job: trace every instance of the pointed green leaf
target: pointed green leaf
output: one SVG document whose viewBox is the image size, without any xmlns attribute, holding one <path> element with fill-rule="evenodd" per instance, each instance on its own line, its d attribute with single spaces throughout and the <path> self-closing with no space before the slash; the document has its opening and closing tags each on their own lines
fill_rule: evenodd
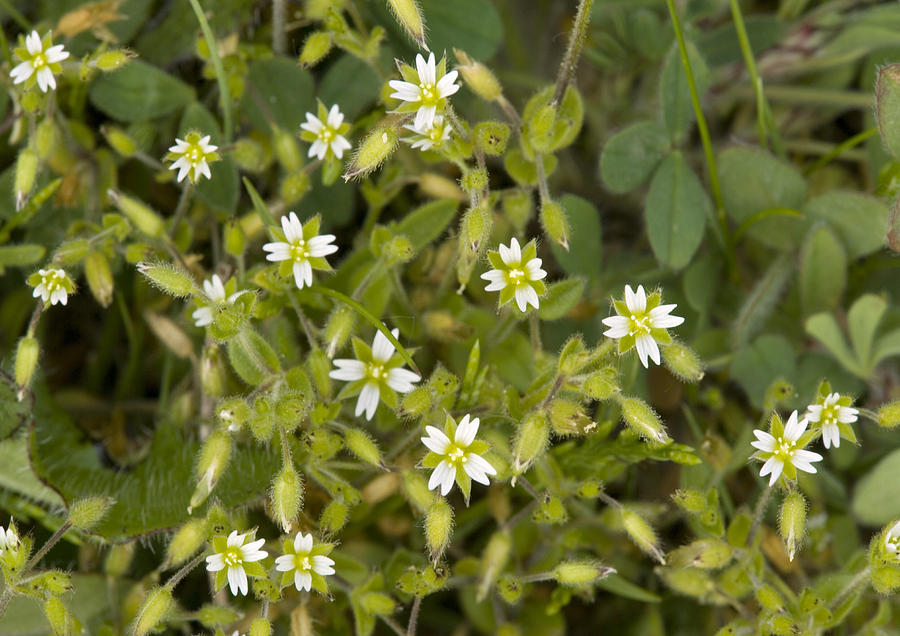
<svg viewBox="0 0 900 636">
<path fill-rule="evenodd" d="M 607 142 L 602 151 L 600 161 L 601 178 L 608 189 L 615 193 L 626 193 L 634 190 L 645 183 L 670 149 L 670 143 L 665 127 L 660 123 L 653 121 L 646 121 L 633 124 L 612 136 Z"/>
<path fill-rule="evenodd" d="M 804 310 L 807 315 L 826 310 L 833 310 L 839 305 L 846 284 L 847 270 L 847 261 L 845 249 L 833 232 L 826 225 L 818 225 L 812 229 L 806 240 L 801 255 L 800 278 L 800 292 Z"/>
<path fill-rule="evenodd" d="M 150 64 L 136 59 L 114 72 L 100 75 L 91 85 L 89 96 L 92 103 L 100 110 L 111 117 L 126 122 L 142 121 L 163 116 L 177 110 L 191 102 L 195 97 L 194 91 L 190 86 Z"/>
<path fill-rule="evenodd" d="M 862 368 L 869 373 L 873 367 L 870 360 L 872 353 L 872 344 L 879 324 L 888 304 L 884 298 L 871 294 L 865 294 L 855 301 L 848 312 L 847 321 L 850 339 L 858 361 Z"/>
<path fill-rule="evenodd" d="M 805 323 L 806 332 L 821 342 L 847 370 L 861 377 L 865 377 L 863 370 L 849 347 L 839 325 L 832 314 L 824 312 L 809 317 Z"/>
</svg>

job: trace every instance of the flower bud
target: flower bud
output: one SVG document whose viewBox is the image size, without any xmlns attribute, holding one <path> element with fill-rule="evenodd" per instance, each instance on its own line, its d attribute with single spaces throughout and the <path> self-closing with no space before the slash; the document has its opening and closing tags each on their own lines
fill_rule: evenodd
<svg viewBox="0 0 900 636">
<path fill-rule="evenodd" d="M 511 133 L 511 129 L 507 124 L 497 121 L 485 121 L 476 125 L 473 132 L 473 136 L 477 145 L 486 155 L 495 156 L 501 155 L 505 152 L 508 140 Z"/>
<path fill-rule="evenodd" d="M 513 471 L 515 475 L 523 474 L 533 462 L 543 454 L 548 444 L 550 427 L 546 414 L 542 411 L 537 411 L 528 415 L 521 424 L 514 442 L 513 454 L 514 460 Z"/>
<path fill-rule="evenodd" d="M 101 496 L 97 496 L 78 500 L 70 505 L 67 521 L 74 527 L 81 530 L 90 530 L 104 517 L 114 502 L 112 498 Z"/>
<path fill-rule="evenodd" d="M 707 497 L 701 492 L 694 490 L 686 490 L 678 489 L 671 497 L 677 505 L 684 510 L 692 514 L 698 514 L 707 508 Z"/>
<path fill-rule="evenodd" d="M 345 435 L 345 444 L 348 450 L 365 462 L 377 467 L 384 468 L 381 452 L 376 444 L 366 433 L 359 429 L 349 429 Z"/>
<path fill-rule="evenodd" d="M 434 173 L 424 173 L 418 177 L 419 186 L 423 192 L 431 198 L 440 199 L 453 199 L 459 201 L 463 201 L 467 199 L 465 193 L 460 189 L 455 181 Z"/>
<path fill-rule="evenodd" d="M 382 258 L 386 266 L 392 266 L 409 262 L 415 254 L 413 245 L 408 237 L 401 235 L 392 237 L 383 247 L 382 254 Z"/>
<path fill-rule="evenodd" d="M 324 31 L 315 31 L 310 33 L 303 45 L 299 58 L 299 64 L 305 68 L 309 68 L 315 65 L 319 62 L 330 52 L 333 43 L 331 34 Z"/>
<path fill-rule="evenodd" d="M 329 373 L 332 368 L 332 364 L 328 356 L 324 350 L 317 348 L 308 353 L 307 362 L 310 374 L 314 385 L 317 391 L 321 396 L 326 397 L 331 396 L 331 380 Z"/>
<path fill-rule="evenodd" d="M 345 305 L 339 305 L 332 313 L 325 328 L 324 338 L 327 345 L 327 354 L 329 358 L 332 358 L 338 350 L 342 348 L 352 334 L 355 326 L 355 312 L 349 307 Z"/>
<path fill-rule="evenodd" d="M 509 574 L 505 574 L 497 580 L 497 590 L 502 599 L 508 604 L 512 605 L 518 602 L 521 597 L 524 588 L 524 584 L 515 576 Z"/>
<path fill-rule="evenodd" d="M 109 576 L 116 578 L 120 578 L 124 576 L 130 568 L 135 551 L 136 546 L 136 542 L 132 541 L 124 544 L 118 544 L 114 543 L 111 545 L 104 564 L 104 572 Z"/>
<path fill-rule="evenodd" d="M 549 417 L 554 433 L 559 436 L 576 435 L 583 435 L 596 428 L 596 424 L 588 417 L 580 404 L 572 401 L 558 398 L 552 401 L 549 408 Z"/>
<path fill-rule="evenodd" d="M 296 139 L 294 135 L 279 128 L 276 128 L 273 135 L 273 151 L 276 158 L 288 174 L 295 174 L 303 171 L 304 164 L 301 152 Z"/>
<path fill-rule="evenodd" d="M 532 519 L 535 523 L 556 525 L 564 523 L 568 520 L 568 512 L 560 498 L 555 496 L 548 496 L 544 497 L 539 506 L 532 514 Z"/>
<path fill-rule="evenodd" d="M 402 486 L 403 492 L 408 500 L 418 511 L 423 513 L 427 511 L 430 507 L 435 498 L 434 493 L 428 489 L 427 480 L 419 473 L 412 470 L 402 472 Z"/>
<path fill-rule="evenodd" d="M 508 531 L 500 530 L 493 534 L 487 544 L 482 555 L 480 565 L 480 579 L 476 599 L 479 602 L 483 601 L 508 562 L 511 548 L 511 539 Z"/>
<path fill-rule="evenodd" d="M 16 164 L 15 174 L 14 189 L 16 201 L 16 210 L 19 211 L 23 209 L 27 200 L 28 196 L 31 192 L 35 183 L 39 161 L 37 153 L 30 148 L 24 148 L 19 153 Z"/>
<path fill-rule="evenodd" d="M 422 415 L 431 409 L 433 404 L 433 395 L 429 386 L 420 386 L 405 395 L 400 404 L 400 412 L 403 417 L 417 417 Z"/>
<path fill-rule="evenodd" d="M 693 568 L 656 568 L 658 573 L 666 584 L 677 593 L 699 599 L 705 599 L 715 588 L 715 584 L 711 579 L 709 574 L 705 571 Z"/>
<path fill-rule="evenodd" d="M 619 510 L 624 529 L 627 534 L 638 547 L 664 565 L 666 563 L 665 557 L 658 546 L 659 542 L 656 534 L 652 527 L 641 517 L 635 512 L 627 508 L 623 507 Z"/>
<path fill-rule="evenodd" d="M 263 395 L 256 399 L 253 406 L 253 411 L 249 423 L 249 428 L 254 437 L 261 442 L 268 442 L 271 438 L 275 429 L 275 416 L 272 403 L 268 395 Z"/>
<path fill-rule="evenodd" d="M 358 597 L 358 601 L 363 610 L 369 614 L 380 615 L 388 615 L 394 612 L 396 608 L 396 602 L 389 596 L 382 592 L 373 591 L 367 592 Z"/>
<path fill-rule="evenodd" d="M 249 404 L 240 397 L 233 397 L 224 400 L 217 406 L 215 414 L 218 421 L 230 430 L 238 430 L 247 424 L 252 414 L 252 410 Z"/>
<path fill-rule="evenodd" d="M 296 202 L 303 198 L 309 192 L 311 185 L 311 181 L 309 175 L 303 170 L 286 175 L 280 186 L 280 194 L 283 201 L 287 204 Z"/>
<path fill-rule="evenodd" d="M 134 225 L 141 232 L 151 237 L 158 238 L 165 234 L 165 224 L 161 216 L 148 206 L 137 199 L 124 195 L 113 189 L 108 189 L 107 194 L 113 203 Z"/>
<path fill-rule="evenodd" d="M 120 128 L 110 125 L 105 125 L 101 127 L 101 132 L 104 136 L 109 146 L 117 153 L 124 158 L 128 158 L 134 155 L 138 149 L 135 140 Z"/>
<path fill-rule="evenodd" d="M 600 482 L 592 479 L 584 481 L 580 484 L 576 492 L 578 497 L 586 499 L 593 499 L 599 496 L 602 491 L 603 493 L 603 484 Z"/>
<path fill-rule="evenodd" d="M 389 126 L 381 126 L 374 129 L 360 144 L 350 166 L 343 176 L 345 181 L 367 175 L 380 166 L 393 152 L 399 143 L 397 128 Z"/>
<path fill-rule="evenodd" d="M 784 602 L 779 593 L 770 585 L 764 584 L 756 590 L 756 596 L 757 600 L 763 608 L 769 611 L 774 612 L 780 611 L 784 607 Z"/>
<path fill-rule="evenodd" d="M 554 576 L 557 582 L 563 585 L 578 587 L 589 585 L 616 572 L 614 568 L 603 566 L 598 563 L 590 561 L 572 561 L 559 564 L 553 571 Z"/>
<path fill-rule="evenodd" d="M 453 510 L 443 497 L 433 498 L 427 512 L 424 525 L 426 542 L 433 562 L 439 561 L 451 538 L 453 522 Z"/>
<path fill-rule="evenodd" d="M 114 283 L 109 263 L 105 255 L 100 250 L 89 251 L 85 258 L 84 267 L 89 289 L 96 300 L 104 307 L 108 307 L 112 300 L 114 288 Z"/>
<path fill-rule="evenodd" d="M 24 392 L 30 385 L 37 367 L 39 356 L 39 344 L 36 338 L 30 336 L 26 336 L 19 340 L 17 347 L 14 369 L 15 379 L 16 383 L 20 390 L 20 399 Z"/>
<path fill-rule="evenodd" d="M 567 250 L 569 249 L 568 240 L 570 233 L 570 228 L 569 223 L 562 205 L 555 201 L 549 200 L 542 201 L 540 212 L 540 219 L 541 225 L 546 236 L 560 245 Z"/>
<path fill-rule="evenodd" d="M 704 377 L 703 363 L 692 349 L 678 342 L 674 342 L 662 347 L 662 355 L 663 361 L 668 369 L 676 376 L 686 382 L 697 383 Z"/>
<path fill-rule="evenodd" d="M 191 358 L 194 352 L 194 348 L 193 343 L 183 331 L 180 327 L 167 317 L 147 311 L 144 315 L 145 320 L 153 333 L 168 348 L 179 357 L 185 359 Z"/>
<path fill-rule="evenodd" d="M 622 416 L 628 426 L 637 433 L 649 440 L 662 444 L 668 443 L 670 439 L 662 422 L 650 406 L 638 398 L 630 397 L 621 399 Z"/>
<path fill-rule="evenodd" d="M 213 397 L 220 397 L 224 394 L 226 387 L 226 374 L 223 360 L 219 348 L 217 344 L 212 344 L 204 347 L 200 362 L 200 369 L 201 385 L 205 395 Z"/>
<path fill-rule="evenodd" d="M 425 28 L 423 18 L 418 3 L 414 0 L 388 0 L 388 3 L 397 21 L 411 38 L 418 43 L 421 48 L 427 49 L 425 38 Z"/>
<path fill-rule="evenodd" d="M 900 569 L 893 565 L 885 566 L 873 567 L 871 571 L 871 583 L 873 588 L 881 594 L 885 595 L 893 593 L 898 588 L 900 588 Z"/>
<path fill-rule="evenodd" d="M 695 567 L 701 569 L 718 569 L 726 566 L 733 556 L 733 548 L 727 543 L 719 539 L 702 539 L 673 550 L 668 556 L 668 561 L 672 566 L 681 567 Z"/>
<path fill-rule="evenodd" d="M 463 51 L 459 49 L 454 49 L 454 54 L 460 64 L 456 67 L 467 86 L 477 95 L 487 101 L 493 101 L 502 97 L 502 87 L 493 73 L 485 66 L 479 62 L 473 60 Z"/>
<path fill-rule="evenodd" d="M 885 428 L 893 428 L 900 425 L 900 400 L 898 400 L 882 405 L 878 410 L 876 420 L 879 426 Z"/>
<path fill-rule="evenodd" d="M 489 240 L 493 223 L 493 214 L 485 205 L 479 205 L 466 211 L 462 219 L 460 227 L 460 248 L 469 250 L 471 254 L 476 255 L 481 253 Z"/>
<path fill-rule="evenodd" d="M 44 613 L 55 635 L 59 636 L 63 636 L 71 632 L 69 625 L 70 620 L 69 615 L 64 605 L 60 599 L 56 597 L 50 597 L 44 601 Z"/>
<path fill-rule="evenodd" d="M 172 538 L 167 548 L 165 564 L 170 567 L 176 566 L 185 562 L 195 554 L 203 545 L 206 541 L 208 536 L 208 525 L 206 520 L 200 519 L 192 519 L 183 524 Z"/>
<path fill-rule="evenodd" d="M 336 500 L 332 500 L 321 512 L 319 524 L 320 531 L 326 534 L 335 534 L 343 528 L 347 521 L 349 510 L 348 506 L 344 502 Z"/>
<path fill-rule="evenodd" d="M 137 264 L 138 271 L 149 279 L 153 285 L 163 292 L 176 297 L 186 297 L 191 295 L 195 289 L 194 282 L 188 274 L 179 268 L 164 262 L 142 261 Z"/>
<path fill-rule="evenodd" d="M 241 256 L 244 252 L 247 240 L 239 222 L 233 219 L 229 219 L 224 228 L 224 238 L 223 242 L 226 253 L 232 256 Z"/>
<path fill-rule="evenodd" d="M 302 504 L 303 490 L 302 480 L 293 465 L 285 464 L 280 472 L 273 480 L 270 493 L 273 517 L 281 526 L 285 533 L 289 533 L 292 529 Z"/>
<path fill-rule="evenodd" d="M 170 611 L 174 606 L 171 589 L 167 587 L 160 587 L 151 591 L 147 596 L 137 615 L 134 625 L 133 636 L 144 636 L 153 630 L 163 622 Z"/>
<path fill-rule="evenodd" d="M 266 618 L 261 617 L 253 620 L 251 624 L 248 636 L 271 636 L 272 630 L 270 621 Z"/>
<path fill-rule="evenodd" d="M 601 401 L 608 399 L 620 391 L 618 379 L 618 373 L 615 367 L 610 366 L 599 370 L 589 375 L 585 380 L 582 386 L 582 391 L 584 395 L 592 399 Z"/>
<path fill-rule="evenodd" d="M 502 205 L 503 213 L 519 234 L 523 233 L 530 222 L 534 212 L 532 196 L 529 191 L 519 189 L 515 189 L 508 192 L 504 195 Z"/>
<path fill-rule="evenodd" d="M 206 627 L 213 628 L 217 626 L 226 625 L 236 621 L 242 616 L 237 611 L 227 606 L 210 604 L 202 605 L 197 612 L 197 620 Z"/>
<path fill-rule="evenodd" d="M 781 507 L 779 521 L 779 529 L 781 537 L 784 541 L 789 558 L 792 561 L 805 534 L 806 526 L 806 500 L 798 490 L 792 490 L 785 498 Z"/>
<path fill-rule="evenodd" d="M 231 455 L 232 443 L 230 435 L 225 431 L 217 428 L 209 437 L 200 452 L 196 473 L 199 483 L 192 496 L 188 509 L 188 513 L 201 504 L 206 500 L 227 466 Z"/>
<path fill-rule="evenodd" d="M 113 49 L 100 54 L 95 60 L 96 66 L 100 71 L 107 72 L 116 70 L 127 64 L 131 59 L 135 57 L 135 54 L 125 49 Z"/>
<path fill-rule="evenodd" d="M 35 131 L 34 142 L 34 149 L 39 159 L 45 161 L 49 159 L 59 147 L 60 143 L 60 130 L 52 117 L 46 117 L 38 125 Z"/>
<path fill-rule="evenodd" d="M 240 169 L 247 172 L 258 173 L 265 169 L 271 162 L 271 150 L 252 137 L 242 137 L 234 142 L 234 148 L 231 154 Z"/>
<path fill-rule="evenodd" d="M 470 193 L 475 192 L 479 192 L 485 189 L 488 183 L 488 174 L 486 169 L 480 168 L 471 168 L 464 171 L 460 181 L 460 185 L 465 191 Z"/>
</svg>

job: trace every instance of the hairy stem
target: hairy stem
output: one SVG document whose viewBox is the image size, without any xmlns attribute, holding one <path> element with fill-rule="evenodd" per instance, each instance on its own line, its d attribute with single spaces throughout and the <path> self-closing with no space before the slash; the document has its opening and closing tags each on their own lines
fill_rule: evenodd
<svg viewBox="0 0 900 636">
<path fill-rule="evenodd" d="M 416 596 L 413 601 L 407 631 L 407 636 L 415 636 L 416 632 L 418 616 L 421 605 L 422 597 Z"/>
<path fill-rule="evenodd" d="M 559 104 L 566 89 L 571 81 L 587 35 L 593 0 L 580 0 L 564 58 L 560 65 L 552 104 Z"/>
<path fill-rule="evenodd" d="M 287 49 L 286 42 L 286 0 L 272 0 L 272 25 L 273 31 L 272 36 L 272 40 L 274 52 L 278 55 L 284 55 Z"/>
<path fill-rule="evenodd" d="M 760 496 L 755 507 L 752 523 L 748 536 L 746 545 L 751 546 L 759 529 L 768 503 L 774 490 L 771 486 L 767 486 Z"/>
<path fill-rule="evenodd" d="M 220 99 L 223 116 L 223 135 L 225 144 L 230 144 L 232 140 L 233 128 L 231 106 L 231 97 L 223 64 L 219 56 L 217 42 L 198 0 L 189 0 L 196 16 L 209 50 L 210 59 L 215 73 L 220 94 Z"/>
</svg>

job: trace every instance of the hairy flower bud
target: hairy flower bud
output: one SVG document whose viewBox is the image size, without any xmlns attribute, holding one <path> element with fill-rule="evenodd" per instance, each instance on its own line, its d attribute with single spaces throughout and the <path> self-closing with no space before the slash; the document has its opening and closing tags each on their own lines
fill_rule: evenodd
<svg viewBox="0 0 900 636">
<path fill-rule="evenodd" d="M 349 167 L 343 176 L 346 181 L 367 175 L 379 167 L 393 152 L 399 144 L 399 137 L 397 129 L 391 126 L 381 126 L 376 128 L 359 144 L 358 149 Z"/>
<path fill-rule="evenodd" d="M 806 500 L 798 490 L 794 490 L 785 497 L 781 507 L 779 519 L 779 528 L 780 534 L 785 543 L 789 558 L 792 562 L 805 533 L 806 527 Z"/>
<path fill-rule="evenodd" d="M 562 205 L 555 201 L 547 200 L 542 202 L 540 210 L 540 220 L 542 228 L 546 236 L 567 250 L 569 249 L 569 244 L 570 228 L 568 220 Z"/>
<path fill-rule="evenodd" d="M 531 464 L 543 454 L 548 444 L 550 428 L 546 413 L 542 411 L 536 411 L 526 417 L 520 426 L 513 445 L 513 452 L 514 460 L 513 471 L 515 475 L 524 474 Z"/>
<path fill-rule="evenodd" d="M 418 43 L 421 48 L 427 49 L 425 38 L 425 28 L 423 16 L 416 0 L 388 0 L 388 3 L 397 21 L 411 38 Z"/>
<path fill-rule="evenodd" d="M 169 566 L 176 566 L 185 562 L 195 554 L 206 542 L 208 525 L 206 520 L 200 519 L 193 519 L 188 521 L 174 534 L 167 548 L 165 563 Z"/>
<path fill-rule="evenodd" d="M 627 425 L 639 434 L 649 440 L 662 444 L 669 442 L 669 437 L 662 422 L 650 406 L 638 398 L 630 397 L 621 399 L 622 416 Z"/>
<path fill-rule="evenodd" d="M 480 565 L 480 579 L 476 599 L 479 602 L 483 601 L 508 562 L 511 548 L 511 539 L 508 531 L 500 530 L 492 535 L 482 554 Z"/>
<path fill-rule="evenodd" d="M 217 428 L 209 437 L 200 452 L 196 472 L 199 483 L 192 496 L 188 509 L 189 513 L 206 500 L 225 469 L 230 459 L 232 447 L 232 441 L 230 435 L 225 431 Z"/>
<path fill-rule="evenodd" d="M 113 203 L 134 225 L 139 231 L 151 237 L 158 238 L 165 234 L 165 224 L 161 216 L 140 200 L 122 194 L 112 189 L 108 189 L 107 194 Z"/>
<path fill-rule="evenodd" d="M 156 287 L 163 292 L 176 297 L 186 297 L 191 295 L 195 289 L 194 283 L 190 275 L 175 266 L 161 262 L 143 261 L 137 264 L 138 271 L 146 277 Z"/>
<path fill-rule="evenodd" d="M 619 510 L 623 526 L 627 534 L 638 547 L 664 565 L 666 560 L 659 546 L 659 541 L 656 533 L 648 523 L 634 511 L 624 507 Z"/>
<path fill-rule="evenodd" d="M 98 250 L 94 250 L 87 253 L 84 263 L 85 273 L 89 289 L 96 300 L 104 307 L 108 307 L 112 300 L 114 289 L 114 283 L 110 267 L 109 262 L 104 253 Z"/>
<path fill-rule="evenodd" d="M 299 57 L 299 62 L 301 66 L 309 68 L 319 63 L 331 50 L 333 43 L 331 34 L 325 31 L 314 31 L 308 35 L 304 44 Z"/>
<path fill-rule="evenodd" d="M 330 316 L 325 328 L 324 339 L 327 344 L 327 353 L 329 358 L 333 357 L 338 350 L 342 348 L 352 334 L 355 324 L 355 312 L 349 307 L 345 305 L 338 305 Z"/>
<path fill-rule="evenodd" d="M 878 409 L 876 421 L 880 427 L 887 428 L 893 428 L 900 425 L 900 400 L 897 400 L 883 405 Z"/>
<path fill-rule="evenodd" d="M 29 148 L 24 148 L 19 153 L 16 163 L 14 186 L 14 191 L 17 211 L 23 209 L 27 200 L 28 196 L 31 192 L 35 183 L 39 161 L 37 153 L 33 150 Z"/>
<path fill-rule="evenodd" d="M 273 480 L 270 493 L 273 517 L 280 525 L 286 534 L 293 529 L 295 520 L 300 510 L 302 504 L 303 490 L 302 480 L 293 465 L 285 464 L 280 472 Z"/>
<path fill-rule="evenodd" d="M 552 571 L 557 582 L 563 585 L 578 587 L 589 585 L 616 572 L 614 568 L 603 566 L 598 563 L 591 561 L 570 561 L 561 563 Z"/>
<path fill-rule="evenodd" d="M 687 382 L 695 383 L 700 381 L 704 375 L 703 365 L 701 360 L 691 348 L 678 342 L 673 342 L 662 347 L 662 358 L 666 366 L 674 375 Z"/>
<path fill-rule="evenodd" d="M 456 68 L 461 75 L 466 85 L 477 95 L 487 101 L 493 101 L 502 97 L 502 88 L 496 77 L 486 66 L 472 59 L 462 50 L 454 48 L 454 54 L 459 63 Z"/>
<path fill-rule="evenodd" d="M 89 530 L 102 520 L 114 502 L 112 498 L 101 496 L 97 496 L 78 500 L 71 504 L 68 515 L 68 522 L 74 527 L 81 530 Z"/>
<path fill-rule="evenodd" d="M 164 621 L 170 611 L 174 606 L 171 589 L 168 587 L 160 587 L 151 591 L 147 596 L 137 615 L 134 625 L 133 636 L 144 636 L 154 630 Z"/>
<path fill-rule="evenodd" d="M 360 459 L 368 463 L 377 467 L 384 468 L 381 452 L 376 444 L 366 433 L 359 429 L 349 429 L 345 435 L 345 444 L 348 450 L 349 450 Z"/>
<path fill-rule="evenodd" d="M 37 367 L 39 356 L 39 344 L 36 338 L 32 336 L 26 336 L 19 340 L 17 347 L 14 369 L 15 379 L 16 383 L 20 390 L 20 399 L 33 380 L 34 373 Z"/>
<path fill-rule="evenodd" d="M 338 532 L 346 523 L 349 512 L 349 507 L 344 502 L 336 500 L 332 500 L 322 511 L 319 522 L 319 526 L 321 531 L 326 534 L 333 534 Z"/>
<path fill-rule="evenodd" d="M 266 618 L 261 617 L 253 620 L 251 624 L 248 636 L 271 636 L 272 628 L 270 621 Z"/>
<path fill-rule="evenodd" d="M 44 601 L 44 613 L 53 631 L 56 636 L 64 636 L 71 633 L 70 624 L 70 618 L 68 612 L 60 599 L 56 597 L 50 597 Z"/>
<path fill-rule="evenodd" d="M 590 374 L 585 380 L 582 386 L 582 391 L 586 397 L 596 400 L 607 400 L 620 391 L 618 373 L 615 367 L 609 366 Z"/>
<path fill-rule="evenodd" d="M 443 497 L 434 498 L 428 509 L 425 520 L 425 536 L 428 549 L 434 562 L 439 561 L 451 538 L 453 523 L 453 510 Z"/>
</svg>

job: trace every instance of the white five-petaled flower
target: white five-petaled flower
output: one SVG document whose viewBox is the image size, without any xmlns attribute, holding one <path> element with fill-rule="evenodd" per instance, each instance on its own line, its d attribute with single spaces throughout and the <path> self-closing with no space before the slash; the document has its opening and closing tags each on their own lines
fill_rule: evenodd
<svg viewBox="0 0 900 636">
<path fill-rule="evenodd" d="M 444 432 L 433 426 L 426 426 L 427 436 L 420 439 L 430 452 L 423 461 L 424 466 L 434 469 L 429 480 L 428 487 L 431 491 L 440 486 L 441 496 L 446 496 L 455 482 L 459 483 L 467 501 L 472 480 L 485 485 L 489 485 L 488 475 L 496 475 L 497 471 L 480 455 L 488 449 L 487 443 L 475 439 L 479 426 L 479 419 L 466 414 L 457 425 L 448 413 Z"/>
<path fill-rule="evenodd" d="M 798 419 L 798 412 L 794 410 L 783 427 L 778 415 L 773 415 L 770 427 L 771 433 L 759 430 L 752 431 L 758 439 L 750 444 L 759 451 L 753 454 L 753 458 L 765 460 L 760 472 L 760 476 L 770 475 L 769 487 L 773 485 L 783 473 L 787 479 L 796 479 L 796 469 L 811 473 L 817 473 L 812 463 L 823 460 L 822 455 L 803 449 L 811 437 L 811 433 L 804 435 L 808 424 L 806 418 Z"/>
<path fill-rule="evenodd" d="M 17 535 L 11 526 L 7 529 L 0 525 L 0 554 L 2 554 L 5 550 L 15 548 L 19 540 Z"/>
<path fill-rule="evenodd" d="M 49 268 L 47 269 L 40 269 L 29 277 L 28 284 L 34 287 L 33 293 L 33 297 L 40 297 L 44 303 L 48 301 L 53 305 L 59 303 L 63 305 L 67 305 L 68 295 L 74 292 L 74 285 L 64 269 Z"/>
<path fill-rule="evenodd" d="M 365 412 L 366 420 L 371 420 L 375 413 L 380 399 L 393 409 L 398 405 L 397 393 L 408 393 L 414 389 L 414 384 L 422 378 L 418 374 L 403 368 L 403 358 L 395 350 L 395 346 L 379 330 L 375 335 L 371 348 L 355 336 L 352 342 L 357 359 L 334 359 L 335 369 L 328 374 L 332 378 L 349 382 L 341 392 L 341 396 L 359 394 L 355 411 L 356 417 Z M 395 328 L 391 332 L 396 339 L 399 335 L 399 330 Z"/>
<path fill-rule="evenodd" d="M 842 396 L 838 393 L 834 392 L 819 397 L 816 404 L 808 405 L 805 417 L 808 421 L 821 427 L 823 442 L 826 449 L 833 444 L 835 448 L 839 448 L 842 431 L 849 439 L 855 439 L 852 429 L 848 425 L 857 421 L 858 409 L 850 407 L 853 399 L 848 396 Z"/>
<path fill-rule="evenodd" d="M 407 102 L 398 108 L 396 112 L 416 112 L 414 128 L 418 130 L 428 129 L 433 123 L 436 113 L 446 107 L 446 98 L 456 93 L 460 88 L 455 82 L 458 76 L 457 70 L 446 72 L 446 57 L 436 64 L 433 51 L 426 62 L 421 54 L 416 55 L 416 69 L 406 64 L 398 64 L 403 80 L 390 80 L 389 85 L 395 91 L 390 97 Z"/>
<path fill-rule="evenodd" d="M 204 327 L 212 323 L 214 318 L 214 310 L 216 306 L 227 303 L 231 303 L 247 291 L 238 291 L 228 295 L 225 286 L 218 275 L 214 274 L 211 279 L 203 281 L 203 287 L 206 298 L 211 304 L 203 304 L 197 309 L 193 311 L 192 316 L 197 327 Z M 198 299 L 198 303 L 204 302 Z"/>
<path fill-rule="evenodd" d="M 887 551 L 894 555 L 894 558 L 900 560 L 900 521 L 899 521 L 893 525 L 890 530 L 886 533 L 884 543 Z"/>
<path fill-rule="evenodd" d="M 216 588 L 224 586 L 224 580 L 220 583 L 221 572 L 226 576 L 232 595 L 248 595 L 248 569 L 252 575 L 259 576 L 261 571 L 263 577 L 265 573 L 260 564 L 255 563 L 267 557 L 267 552 L 260 549 L 266 540 L 261 539 L 245 544 L 245 539 L 248 533 L 242 534 L 232 531 L 227 538 L 219 536 L 213 538 L 213 545 L 214 553 L 206 557 L 207 571 L 216 572 Z"/>
<path fill-rule="evenodd" d="M 304 140 L 312 142 L 308 156 L 323 160 L 330 151 L 337 159 L 341 159 L 345 151 L 350 149 L 351 145 L 344 135 L 350 128 L 349 124 L 343 123 L 344 117 L 337 104 L 333 105 L 330 110 L 326 111 L 325 106 L 319 102 L 318 117 L 309 112 L 306 113 L 306 122 L 299 125 L 304 132 L 300 134 Z"/>
<path fill-rule="evenodd" d="M 647 296 L 641 284 L 635 293 L 629 285 L 625 285 L 625 301 L 614 300 L 614 306 L 618 315 L 605 318 L 601 321 L 609 328 L 604 332 L 605 336 L 619 340 L 619 352 L 623 353 L 636 347 L 642 365 L 648 369 L 648 357 L 659 366 L 660 358 L 659 343 L 668 344 L 672 341 L 666 329 L 680 325 L 684 322 L 684 318 L 669 314 L 677 306 L 673 304 L 661 305 L 661 294 L 657 291 Z"/>
<path fill-rule="evenodd" d="M 41 91 L 46 93 L 51 89 L 57 89 L 54 74 L 62 72 L 61 62 L 69 57 L 69 53 L 65 51 L 63 45 L 52 45 L 52 35 L 48 32 L 42 40 L 37 31 L 33 31 L 25 37 L 24 47 L 17 47 L 14 52 L 17 58 L 23 61 L 11 70 L 10 75 L 16 85 L 27 81 L 29 86 L 36 81 Z"/>
<path fill-rule="evenodd" d="M 269 252 L 265 258 L 270 261 L 282 263 L 280 275 L 285 276 L 292 272 L 296 286 L 300 289 L 312 285 L 312 269 L 327 270 L 331 269 L 324 257 L 337 251 L 338 247 L 332 244 L 336 237 L 332 234 L 318 235 L 320 219 L 317 215 L 302 225 L 294 212 L 290 212 L 289 216 L 281 218 L 283 241 L 271 242 L 263 245 L 263 250 Z"/>
<path fill-rule="evenodd" d="M 417 148 L 424 152 L 435 148 L 440 148 L 446 140 L 450 139 L 451 129 L 442 115 L 436 115 L 433 120 L 431 126 L 418 127 L 414 125 L 404 125 L 404 128 L 414 133 L 412 136 L 404 137 L 403 141 L 411 144 L 412 148 Z"/>
<path fill-rule="evenodd" d="M 334 560 L 326 556 L 334 547 L 330 544 L 321 544 L 315 545 L 312 534 L 305 534 L 298 532 L 293 541 L 284 541 L 285 554 L 276 558 L 276 570 L 284 573 L 282 585 L 288 584 L 292 581 L 298 591 L 309 591 L 313 588 L 327 594 L 327 587 L 323 577 L 335 574 Z"/>
<path fill-rule="evenodd" d="M 196 183 L 201 177 L 212 178 L 209 163 L 217 161 L 221 158 L 217 152 L 218 147 L 210 143 L 211 135 L 202 136 L 197 131 L 191 131 L 186 135 L 184 140 L 176 138 L 176 144 L 170 148 L 166 160 L 173 162 L 169 169 L 179 171 L 176 178 L 179 183 L 187 176 L 192 183 Z"/>
<path fill-rule="evenodd" d="M 534 240 L 528 242 L 524 248 L 520 248 L 517 238 L 512 238 L 509 248 L 500 243 L 497 251 L 489 251 L 488 259 L 494 268 L 482 274 L 481 278 L 489 282 L 485 289 L 487 291 L 500 291 L 500 306 L 504 305 L 514 299 L 520 311 L 525 312 L 530 303 L 536 310 L 539 306 L 539 297 L 546 292 L 546 286 L 542 281 L 546 276 L 546 272 L 541 268 L 542 260 L 536 257 L 536 245 Z"/>
</svg>

